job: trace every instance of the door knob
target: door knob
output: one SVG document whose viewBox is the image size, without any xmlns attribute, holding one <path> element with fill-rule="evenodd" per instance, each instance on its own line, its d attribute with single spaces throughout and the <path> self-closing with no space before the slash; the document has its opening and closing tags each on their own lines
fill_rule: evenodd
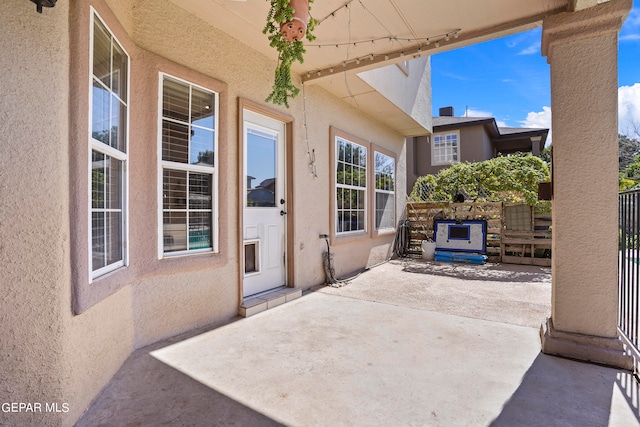
<svg viewBox="0 0 640 427">
<path fill-rule="evenodd" d="M 282 211 L 281 209 L 280 214 L 282 216 L 286 215 L 286 213 L 283 209 Z"/>
</svg>

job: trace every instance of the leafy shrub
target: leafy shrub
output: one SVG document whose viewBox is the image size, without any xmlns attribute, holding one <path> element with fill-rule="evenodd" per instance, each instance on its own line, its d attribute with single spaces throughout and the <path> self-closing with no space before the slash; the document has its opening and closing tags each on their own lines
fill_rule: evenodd
<svg viewBox="0 0 640 427">
<path fill-rule="evenodd" d="M 450 167 L 442 170 L 436 175 L 427 175 L 419 178 L 416 182 L 410 197 L 416 201 L 452 201 L 458 192 L 462 192 L 467 200 L 479 202 L 486 201 L 499 201 L 521 203 L 536 206 L 541 204 L 537 199 L 538 182 L 548 181 L 550 177 L 549 169 L 546 163 L 538 157 L 528 154 L 518 154 L 500 157 L 485 161 L 472 163 L 468 162 L 454 164 Z"/>
</svg>

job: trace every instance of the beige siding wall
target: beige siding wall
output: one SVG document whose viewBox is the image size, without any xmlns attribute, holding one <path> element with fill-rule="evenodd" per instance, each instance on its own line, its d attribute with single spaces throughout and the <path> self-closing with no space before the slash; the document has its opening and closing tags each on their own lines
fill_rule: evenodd
<svg viewBox="0 0 640 427">
<path fill-rule="evenodd" d="M 460 128 L 460 162 L 475 162 L 487 160 L 493 157 L 493 151 L 490 140 L 483 126 L 472 126 Z M 410 192 L 415 181 L 418 177 L 430 174 L 437 174 L 440 170 L 448 168 L 451 165 L 432 165 L 430 137 L 423 136 L 414 138 L 415 144 L 412 144 L 411 138 L 408 143 L 412 145 L 413 151 L 416 175 L 408 174 L 407 183 Z M 410 163 L 407 167 L 411 168 L 413 167 Z"/>
<path fill-rule="evenodd" d="M 0 422 L 18 425 L 72 425 L 135 348 L 201 325 L 223 321 L 235 316 L 240 298 L 238 227 L 238 97 L 262 104 L 271 86 L 275 59 L 264 57 L 165 0 L 62 2 L 40 15 L 28 1 L 10 0 L 0 3 L 0 88 L 1 143 L 0 168 L 0 261 L 4 287 L 0 302 L 3 381 L 0 385 L 0 399 L 4 402 L 56 402 L 69 404 L 68 414 L 0 414 Z M 158 261 L 157 257 L 157 117 L 158 71 L 164 71 L 220 91 L 220 255 Z M 130 267 L 88 284 L 88 181 L 87 176 L 89 3 L 95 7 L 130 54 L 132 64 L 130 122 Z M 320 88 L 311 85 L 306 88 L 309 146 L 316 151 L 317 179 L 309 174 L 301 97 L 293 101 L 290 109 L 266 106 L 293 118 L 292 180 L 295 190 L 291 204 L 296 217 L 291 236 L 296 267 L 291 281 L 304 289 L 323 282 L 322 255 L 326 244 L 317 236 L 330 232 L 331 171 L 329 126 L 334 126 L 388 150 L 396 156 L 396 196 L 397 220 L 404 204 L 405 148 L 403 135 L 385 127 Z M 338 245 L 335 249 L 335 269 L 340 276 L 384 260 L 389 254 L 394 234 L 385 234 Z"/>
<path fill-rule="evenodd" d="M 485 130 L 483 126 L 479 125 L 480 126 L 473 126 L 465 127 L 460 129 L 460 161 L 477 162 L 486 160 L 489 158 L 486 157 L 487 151 L 486 147 L 488 142 L 488 138 Z"/>
</svg>

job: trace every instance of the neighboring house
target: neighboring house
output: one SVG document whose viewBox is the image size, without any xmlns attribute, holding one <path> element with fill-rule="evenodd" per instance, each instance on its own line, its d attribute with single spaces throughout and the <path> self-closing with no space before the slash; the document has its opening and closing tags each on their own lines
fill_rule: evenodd
<svg viewBox="0 0 640 427">
<path fill-rule="evenodd" d="M 430 63 L 426 55 L 543 25 L 543 52 L 551 64 L 554 133 L 559 140 L 554 155 L 554 231 L 570 227 L 590 233 L 566 233 L 554 242 L 554 271 L 553 324 L 563 335 L 552 339 L 555 353 L 581 358 L 566 339 L 584 340 L 590 360 L 603 362 L 600 353 L 611 354 L 616 336 L 617 234 L 617 198 L 607 190 L 617 186 L 617 167 L 611 173 L 600 165 L 617 164 L 616 35 L 630 7 L 630 0 L 595 2 L 584 0 L 495 0 L 488 14 L 484 2 L 453 0 L 446 3 L 370 1 L 366 6 L 340 0 L 316 1 L 312 9 L 316 18 L 328 17 L 316 30 L 318 46 L 309 45 L 304 64 L 294 66 L 294 82 L 305 87 L 288 109 L 264 103 L 271 89 L 277 55 L 262 32 L 268 7 L 267 1 L 98 0 L 62 1 L 38 14 L 30 0 L 2 0 L 0 4 L 0 272 L 1 402 L 66 402 L 67 413 L 0 413 L 0 425 L 72 425 L 135 349 L 203 325 L 225 322 L 236 316 L 245 298 L 283 285 L 300 290 L 323 283 L 324 234 L 328 234 L 337 275 L 342 276 L 388 259 L 406 198 L 406 138 L 431 133 Z M 263 185 L 259 208 L 250 204 L 254 183 Z M 50 6 L 53 1 L 33 0 Z"/>
<path fill-rule="evenodd" d="M 506 155 L 518 152 L 529 153 L 539 156 L 545 145 L 549 129 L 539 128 L 521 128 L 499 127 L 493 117 L 455 117 L 453 107 L 444 107 L 439 109 L 439 116 L 432 118 L 433 131 L 431 135 L 414 137 L 408 139 L 407 172 L 407 188 L 410 193 L 418 177 L 430 174 L 435 174 L 456 162 L 475 162 L 487 160 L 500 155 Z"/>
</svg>

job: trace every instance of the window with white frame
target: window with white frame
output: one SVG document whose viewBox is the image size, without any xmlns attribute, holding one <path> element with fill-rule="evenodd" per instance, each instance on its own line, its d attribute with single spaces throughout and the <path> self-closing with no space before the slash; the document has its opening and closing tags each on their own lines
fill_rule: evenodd
<svg viewBox="0 0 640 427">
<path fill-rule="evenodd" d="M 375 229 L 377 230 L 394 228 L 395 222 L 395 162 L 394 158 L 379 152 L 374 152 L 375 176 Z"/>
<path fill-rule="evenodd" d="M 459 134 L 457 131 L 455 132 L 433 134 L 432 155 L 432 164 L 436 165 L 439 164 L 450 164 L 459 161 Z"/>
<path fill-rule="evenodd" d="M 127 216 L 126 205 L 128 146 L 128 91 L 129 57 L 125 51 L 95 12 L 92 16 L 91 56 L 92 72 L 90 95 L 90 174 L 89 178 L 91 190 L 90 205 L 91 279 L 125 265 L 126 259 L 125 241 Z"/>
<path fill-rule="evenodd" d="M 217 220 L 216 209 L 217 187 L 216 166 L 218 93 L 165 74 L 161 74 L 161 149 L 162 153 L 161 164 L 161 240 L 162 244 L 161 255 L 173 255 L 217 251 Z"/>
<path fill-rule="evenodd" d="M 337 136 L 336 139 L 336 233 L 343 233 L 362 232 L 366 231 L 366 217 L 367 171 L 367 148 Z"/>
</svg>

